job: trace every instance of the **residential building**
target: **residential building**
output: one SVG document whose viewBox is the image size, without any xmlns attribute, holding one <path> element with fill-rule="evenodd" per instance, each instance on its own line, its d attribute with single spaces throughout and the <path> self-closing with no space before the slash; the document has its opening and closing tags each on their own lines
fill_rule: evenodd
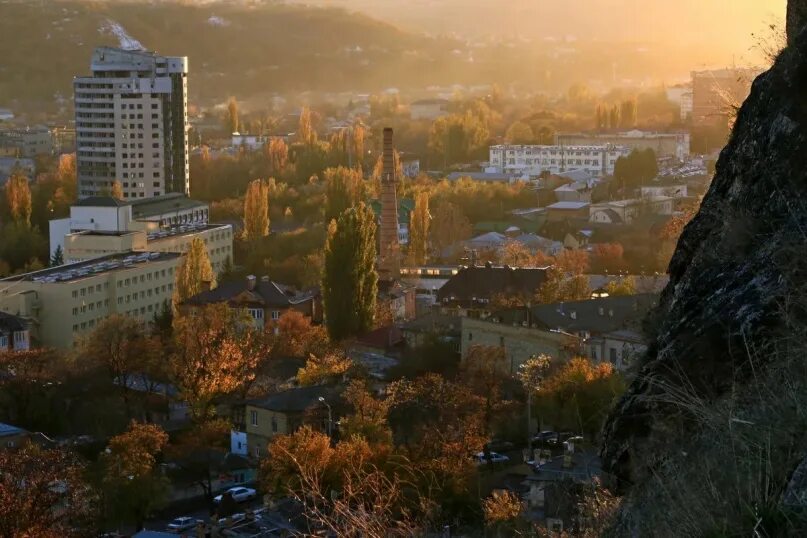
<svg viewBox="0 0 807 538">
<path fill-rule="evenodd" d="M 590 222 L 605 224 L 630 224 L 638 217 L 642 215 L 672 215 L 674 206 L 674 198 L 667 196 L 651 196 L 641 199 L 635 199 L 606 202 L 590 205 Z"/>
<path fill-rule="evenodd" d="M 727 124 L 733 107 L 738 106 L 746 99 L 750 92 L 752 81 L 763 71 L 756 68 L 727 68 L 718 70 L 696 71 L 691 72 L 692 84 L 692 121 L 695 126 Z"/>
<path fill-rule="evenodd" d="M 30 182 L 34 180 L 35 166 L 33 159 L 28 158 L 8 157 L 0 157 L 0 186 L 4 185 L 13 172 L 17 171 L 28 177 Z"/>
<path fill-rule="evenodd" d="M 445 313 L 454 313 L 460 316 L 476 317 L 483 318 L 489 316 L 491 309 L 491 301 L 497 297 L 518 296 L 534 296 L 546 278 L 546 268 L 517 268 L 506 266 L 495 266 L 488 262 L 483 266 L 471 266 L 462 268 L 445 283 L 437 292 L 437 300 L 440 309 Z"/>
<path fill-rule="evenodd" d="M 96 196 L 83 199 L 70 208 L 70 217 L 49 221 L 51 257 L 61 247 L 64 260 L 69 263 L 86 260 L 110 254 L 131 251 L 170 252 L 185 253 L 194 238 L 201 238 L 205 243 L 214 271 L 219 272 L 225 267 L 228 258 L 232 259 L 232 246 L 234 237 L 232 226 L 227 224 L 208 224 L 208 204 L 187 198 L 184 194 L 173 193 L 157 197 L 134 200 L 118 200 L 109 196 Z"/>
<path fill-rule="evenodd" d="M 263 398 L 246 401 L 244 429 L 246 434 L 248 454 L 257 458 L 266 454 L 267 446 L 272 439 L 279 435 L 291 434 L 305 424 L 312 426 L 324 432 L 335 430 L 341 403 L 341 387 L 319 385 L 292 389 L 269 395 Z"/>
<path fill-rule="evenodd" d="M 447 179 L 451 181 L 456 181 L 465 178 L 475 181 L 489 183 L 513 183 L 517 181 L 529 181 L 529 175 L 492 171 L 479 172 L 463 171 L 461 172 L 452 172 L 448 174 Z"/>
<path fill-rule="evenodd" d="M 460 350 L 461 330 L 461 320 L 463 319 L 456 315 L 442 313 L 433 311 L 417 317 L 417 318 L 402 325 L 401 330 L 402 334 L 407 346 L 414 348 L 428 343 L 430 338 L 437 338 L 445 342 L 449 342 L 455 345 L 455 348 L 458 354 Z"/>
<path fill-rule="evenodd" d="M 562 243 L 555 241 L 530 233 L 518 233 L 520 230 L 516 228 L 513 234 L 504 234 L 496 232 L 489 232 L 465 241 L 465 248 L 477 250 L 479 252 L 490 251 L 494 251 L 500 254 L 502 248 L 511 242 L 518 243 L 533 253 L 541 252 L 548 255 L 555 255 L 563 249 Z"/>
<path fill-rule="evenodd" d="M 668 87 L 666 90 L 667 99 L 679 106 L 680 114 L 680 120 L 684 122 L 691 118 L 692 113 L 693 101 L 692 89 L 691 84 L 679 84 L 679 85 Z"/>
<path fill-rule="evenodd" d="M 188 308 L 200 307 L 211 304 L 226 303 L 230 308 L 248 313 L 257 328 L 271 328 L 284 313 L 291 310 L 298 311 L 315 322 L 322 322 L 322 309 L 319 289 L 315 288 L 303 291 L 299 291 L 280 283 L 275 282 L 264 276 L 259 279 L 253 275 L 248 275 L 245 279 L 222 281 L 216 288 L 204 291 L 188 299 L 184 304 Z"/>
<path fill-rule="evenodd" d="M 446 99 L 441 99 L 424 99 L 412 102 L 410 105 L 410 119 L 415 120 L 423 119 L 430 120 L 434 120 L 438 118 L 449 114 L 448 108 L 450 101 Z"/>
<path fill-rule="evenodd" d="M 490 157 L 490 170 L 485 171 L 524 174 L 534 177 L 547 173 L 552 173 L 556 174 L 577 169 L 585 170 L 597 176 L 612 175 L 616 161 L 619 157 L 630 155 L 631 148 L 624 146 L 601 144 L 597 145 L 559 146 L 527 145 L 497 145 L 489 147 Z"/>
<path fill-rule="evenodd" d="M 0 311 L 23 318 L 30 326 L 32 341 L 38 345 L 63 349 L 69 349 L 103 320 L 113 314 L 125 315 L 144 321 L 150 320 L 172 296 L 175 277 L 174 273 L 180 261 L 180 254 L 155 252 L 127 252 L 0 279 Z"/>
<path fill-rule="evenodd" d="M 231 146 L 236 149 L 244 149 L 250 151 L 256 151 L 264 147 L 271 137 L 263 135 L 243 134 L 236 132 L 231 135 Z"/>
<path fill-rule="evenodd" d="M 92 75 L 74 78 L 75 109 L 77 145 L 78 198 L 93 196 L 109 190 L 115 181 L 121 181 L 124 199 L 152 197 L 174 192 L 189 193 L 187 91 L 188 57 L 164 57 L 151 52 L 101 47 L 94 51 L 91 62 Z"/>
<path fill-rule="evenodd" d="M 417 177 L 420 173 L 420 159 L 409 159 L 402 162 L 402 171 L 404 176 L 413 179 Z"/>
<path fill-rule="evenodd" d="M 54 140 L 50 129 L 44 126 L 36 126 L 32 127 L 7 129 L 0 130 L 0 154 L 4 154 L 19 157 L 32 158 L 38 155 L 49 155 L 53 153 L 54 149 Z"/>
<path fill-rule="evenodd" d="M 631 130 L 626 132 L 608 133 L 593 132 L 589 133 L 557 133 L 555 137 L 555 145 L 560 146 L 593 146 L 600 145 L 623 146 L 635 150 L 653 149 L 657 157 L 672 157 L 682 162 L 690 155 L 690 134 L 686 132 L 664 133 L 636 130 Z"/>
<path fill-rule="evenodd" d="M 546 207 L 547 222 L 557 222 L 571 220 L 588 220 L 590 211 L 589 212 L 590 203 L 583 201 L 559 201 Z"/>
<path fill-rule="evenodd" d="M 6 351 L 24 351 L 30 349 L 30 334 L 27 321 L 18 316 L 0 311 L 0 353 Z"/>
<path fill-rule="evenodd" d="M 641 198 L 656 198 L 660 197 L 685 198 L 688 196 L 688 184 L 672 184 L 670 185 L 659 185 L 643 186 L 640 188 Z"/>
<path fill-rule="evenodd" d="M 9 121 L 13 120 L 15 116 L 12 110 L 7 108 L 0 108 L 0 121 Z"/>
<path fill-rule="evenodd" d="M 588 183 L 581 181 L 578 181 L 562 185 L 554 190 L 555 197 L 558 202 L 581 202 L 590 203 L 593 189 Z"/>
<path fill-rule="evenodd" d="M 546 304 L 496 311 L 486 319 L 462 319 L 462 356 L 465 357 L 472 345 L 500 346 L 504 348 L 511 368 L 516 368 L 534 354 L 545 353 L 557 359 L 564 360 L 574 355 L 582 355 L 598 362 L 609 362 L 619 369 L 627 368 L 646 348 L 646 343 L 640 331 L 642 320 L 657 302 L 658 294 L 643 294 L 630 296 L 617 296 L 554 304 Z"/>
</svg>

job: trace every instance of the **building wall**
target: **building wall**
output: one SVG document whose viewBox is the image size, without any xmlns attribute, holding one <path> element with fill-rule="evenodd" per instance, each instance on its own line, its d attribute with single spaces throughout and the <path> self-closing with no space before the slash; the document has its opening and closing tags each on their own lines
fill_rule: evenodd
<svg viewBox="0 0 807 538">
<path fill-rule="evenodd" d="M 293 421 L 286 414 L 261 408 L 251 405 L 247 405 L 245 409 L 247 444 L 249 454 L 253 456 L 266 455 L 266 448 L 269 442 L 276 436 L 292 433 L 294 426 Z"/>
<path fill-rule="evenodd" d="M 612 175 L 616 161 L 621 156 L 627 156 L 630 152 L 630 148 L 623 146 L 598 145 L 594 146 L 552 146 L 530 145 L 496 145 L 489 148 L 491 167 L 504 172 L 537 176 L 544 172 L 559 173 L 574 169 L 583 169 L 597 176 Z"/>
<path fill-rule="evenodd" d="M 566 346 L 569 342 L 570 336 L 522 326 L 514 326 L 469 318 L 462 318 L 461 356 L 464 360 L 472 346 L 477 345 L 504 347 L 508 361 L 510 373 L 516 373 L 519 366 L 535 354 L 546 354 L 554 358 L 567 358 Z"/>
<path fill-rule="evenodd" d="M 142 52 L 100 48 L 93 53 L 92 66 L 93 76 L 74 78 L 77 148 L 77 169 L 80 199 L 109 189 L 116 180 L 122 182 L 124 198 L 144 198 L 172 192 L 189 192 L 187 94 L 187 58 L 163 57 Z"/>
<path fill-rule="evenodd" d="M 657 133 L 637 131 L 631 131 L 620 133 L 560 133 L 556 135 L 556 144 L 560 146 L 591 146 L 604 144 L 627 147 L 633 150 L 639 150 L 652 149 L 658 157 L 674 157 L 679 160 L 683 160 L 690 154 L 690 135 L 686 133 Z"/>
<path fill-rule="evenodd" d="M 137 264 L 127 268 L 88 275 L 83 278 L 61 282 L 5 281 L 0 285 L 0 310 L 28 319 L 31 323 L 31 334 L 42 346 L 69 349 L 83 336 L 90 332 L 104 319 L 112 314 L 122 314 L 148 322 L 161 309 L 164 301 L 171 301 L 174 283 L 174 272 L 179 262 L 180 257 L 169 257 Z"/>
</svg>

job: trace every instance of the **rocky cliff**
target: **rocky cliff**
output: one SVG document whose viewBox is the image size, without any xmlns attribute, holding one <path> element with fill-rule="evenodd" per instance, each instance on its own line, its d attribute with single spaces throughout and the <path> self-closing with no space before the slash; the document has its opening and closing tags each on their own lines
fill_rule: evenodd
<svg viewBox="0 0 807 538">
<path fill-rule="evenodd" d="M 727 531 L 746 515 L 759 526 L 766 517 L 760 509 L 779 513 L 780 501 L 793 469 L 805 455 L 807 414 L 804 330 L 807 326 L 805 288 L 807 272 L 807 32 L 800 33 L 772 67 L 754 82 L 751 94 L 739 111 L 731 139 L 719 158 L 715 176 L 699 212 L 683 232 L 670 266 L 670 283 L 664 291 L 658 309 L 647 322 L 652 342 L 639 374 L 607 421 L 602 452 L 604 467 L 614 475 L 626 497 L 618 534 L 673 535 L 685 528 L 690 535 Z M 678 512 L 677 521 L 652 508 L 652 502 Z"/>
</svg>

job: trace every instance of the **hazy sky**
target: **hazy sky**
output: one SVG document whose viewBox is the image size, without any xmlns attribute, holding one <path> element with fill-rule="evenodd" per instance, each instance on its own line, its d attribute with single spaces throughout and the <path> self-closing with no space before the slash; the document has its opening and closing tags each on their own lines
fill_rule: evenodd
<svg viewBox="0 0 807 538">
<path fill-rule="evenodd" d="M 712 54 L 720 54 L 721 60 L 748 55 L 754 43 L 752 33 L 764 32 L 766 24 L 784 19 L 786 0 L 290 0 L 310 4 L 342 6 L 361 11 L 409 29 L 430 32 L 449 32 L 471 36 L 490 35 L 528 36 L 535 39 L 573 35 L 579 38 L 633 40 L 663 44 L 674 43 L 685 46 L 703 46 Z"/>
</svg>

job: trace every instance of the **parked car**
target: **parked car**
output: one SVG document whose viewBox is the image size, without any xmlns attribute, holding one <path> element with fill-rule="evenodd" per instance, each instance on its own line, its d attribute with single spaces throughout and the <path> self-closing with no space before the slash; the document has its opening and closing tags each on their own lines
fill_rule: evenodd
<svg viewBox="0 0 807 538">
<path fill-rule="evenodd" d="M 514 449 L 514 444 L 508 441 L 496 439 L 493 439 L 486 444 L 487 448 L 492 451 L 502 452 L 509 451 Z"/>
<path fill-rule="evenodd" d="M 251 488 L 241 487 L 236 487 L 228 489 L 225 493 L 229 493 L 236 502 L 243 502 L 255 499 L 257 496 L 256 490 Z M 220 503 L 224 494 L 220 494 L 214 498 L 214 503 Z"/>
<path fill-rule="evenodd" d="M 167 526 L 167 531 L 172 532 L 179 532 L 191 529 L 195 527 L 198 523 L 202 523 L 202 520 L 201 520 L 187 516 L 178 517 L 171 521 Z"/>
<path fill-rule="evenodd" d="M 544 431 L 539 433 L 533 437 L 533 441 L 537 443 L 542 444 L 554 445 L 558 443 L 559 437 L 559 433 L 552 431 Z"/>
<path fill-rule="evenodd" d="M 491 463 L 507 463 L 510 459 L 508 456 L 494 452 L 489 452 L 489 459 L 486 456 L 484 451 L 478 452 L 475 456 L 475 460 L 478 465 L 483 465 L 488 463 L 489 460 Z"/>
</svg>

